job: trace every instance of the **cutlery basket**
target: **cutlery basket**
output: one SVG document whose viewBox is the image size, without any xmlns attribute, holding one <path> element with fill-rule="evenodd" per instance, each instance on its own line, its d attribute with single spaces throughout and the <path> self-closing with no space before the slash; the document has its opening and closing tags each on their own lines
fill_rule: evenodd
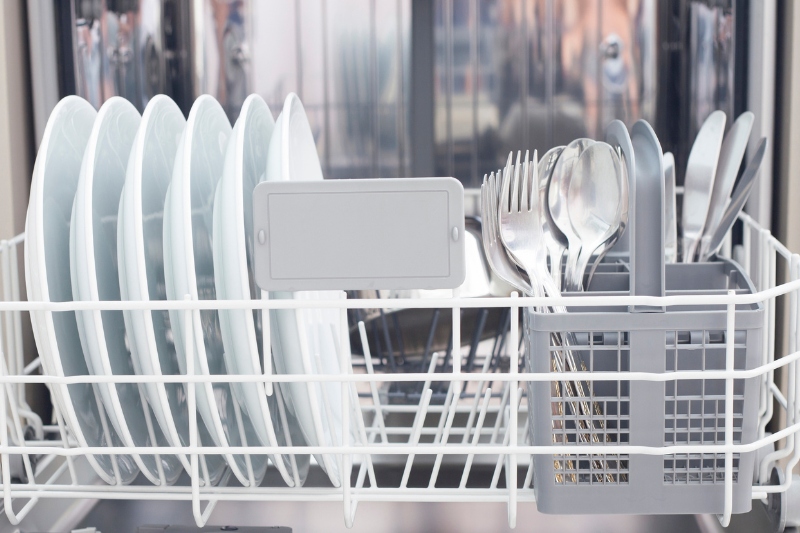
<svg viewBox="0 0 800 533">
<path fill-rule="evenodd" d="M 565 358 L 572 356 L 576 369 L 594 373 L 595 381 L 544 381 L 528 383 L 531 441 L 536 446 L 587 445 L 598 448 L 598 454 L 534 454 L 534 485 L 539 511 L 558 514 L 621 514 L 724 513 L 725 453 L 680 453 L 661 455 L 612 453 L 616 446 L 629 445 L 655 448 L 725 444 L 726 379 L 619 380 L 627 372 L 667 374 L 677 371 L 701 371 L 726 370 L 726 305 L 667 307 L 664 312 L 630 312 L 627 307 L 568 307 L 569 313 L 545 314 L 526 309 L 524 315 L 527 371 L 541 374 L 569 368 Z M 736 262 L 666 265 L 666 295 L 726 294 L 731 289 L 742 295 L 754 292 L 753 285 Z M 761 364 L 764 311 L 761 303 L 735 306 L 734 369 L 750 370 Z M 733 443 L 749 444 L 758 439 L 759 378 L 733 379 Z M 748 512 L 751 507 L 755 452 L 733 453 L 733 513 Z M 612 294 L 627 291 L 627 272 L 598 272 L 589 294 Z M 570 339 L 567 351 L 553 333 Z M 607 372 L 609 380 L 596 379 Z"/>
</svg>

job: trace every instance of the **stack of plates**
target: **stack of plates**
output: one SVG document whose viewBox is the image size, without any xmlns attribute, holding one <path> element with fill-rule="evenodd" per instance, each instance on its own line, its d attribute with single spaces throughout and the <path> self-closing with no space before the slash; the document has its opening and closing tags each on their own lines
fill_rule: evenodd
<svg viewBox="0 0 800 533">
<path fill-rule="evenodd" d="M 35 165 L 26 224 L 25 269 L 30 301 L 143 301 L 198 299 L 254 300 L 263 298 L 334 299 L 337 292 L 261 293 L 253 281 L 253 189 L 260 181 L 323 179 L 311 129 L 299 98 L 290 94 L 276 123 L 266 103 L 255 94 L 246 99 L 233 129 L 219 103 L 208 95 L 197 99 L 186 120 L 174 102 L 164 95 L 153 98 L 142 115 L 125 99 L 111 98 L 97 111 L 84 100 L 70 95 L 59 103 L 49 119 Z M 264 361 L 274 361 L 272 372 L 291 374 L 339 373 L 339 310 L 285 310 L 269 312 L 272 357 L 265 357 L 262 342 L 263 312 L 245 310 L 32 312 L 32 322 L 44 372 L 50 376 L 123 375 L 163 376 L 187 374 L 190 360 L 196 375 L 262 375 Z M 87 456 L 97 475 L 110 484 L 129 484 L 140 472 L 155 485 L 173 484 L 190 465 L 188 454 L 160 455 L 146 451 L 152 446 L 181 448 L 190 444 L 188 386 L 184 383 L 52 384 L 52 398 L 62 420 L 80 447 L 124 446 L 141 453 Z M 337 383 L 292 383 L 277 387 L 268 395 L 263 382 L 197 384 L 195 388 L 199 444 L 206 446 L 328 446 L 341 444 L 341 386 Z M 199 472 L 202 484 L 214 485 L 227 478 L 228 469 L 244 487 L 260 484 L 271 462 L 289 486 L 301 486 L 307 478 L 310 456 L 298 454 L 257 455 L 225 453 L 200 455 Z M 316 458 L 335 486 L 341 485 L 337 461 L 325 454 Z"/>
</svg>

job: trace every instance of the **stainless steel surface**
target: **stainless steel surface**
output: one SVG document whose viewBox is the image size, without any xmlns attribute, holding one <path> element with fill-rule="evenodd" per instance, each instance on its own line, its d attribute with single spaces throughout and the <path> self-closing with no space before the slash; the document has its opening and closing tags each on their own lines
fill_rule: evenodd
<svg viewBox="0 0 800 533">
<path fill-rule="evenodd" d="M 609 144 L 598 142 L 588 147 L 581 155 L 573 170 L 567 198 L 567 208 L 571 225 L 581 243 L 580 251 L 574 266 L 567 265 L 568 276 L 565 281 L 565 289 L 570 290 L 578 290 L 582 288 L 583 276 L 593 254 L 599 249 L 612 245 L 616 238 L 620 229 L 627 222 L 628 200 L 627 184 L 618 155 Z"/>
<path fill-rule="evenodd" d="M 571 279 L 570 269 L 577 264 L 577 259 L 580 252 L 581 244 L 580 238 L 572 226 L 567 201 L 569 196 L 570 182 L 574 168 L 581 153 L 595 142 L 590 139 L 576 139 L 568 144 L 559 157 L 555 165 L 548 188 L 548 199 L 546 207 L 549 211 L 550 217 L 554 224 L 567 239 L 567 258 L 565 279 Z"/>
<path fill-rule="evenodd" d="M 678 247 L 676 203 L 676 176 L 674 155 L 670 152 L 666 152 L 663 157 L 664 163 L 664 171 L 665 193 L 664 197 L 665 217 L 665 241 L 664 246 L 665 262 L 670 263 L 674 263 L 678 261 Z"/>
<path fill-rule="evenodd" d="M 504 503 L 475 505 L 467 503 L 397 503 L 359 502 L 358 513 L 352 529 L 346 528 L 341 517 L 341 502 L 220 502 L 211 517 L 209 524 L 248 526 L 279 525 L 290 527 L 296 532 L 404 533 L 410 531 L 424 531 L 440 533 L 472 533 L 524 531 L 534 533 L 558 532 L 563 533 L 675 533 L 711 533 L 699 526 L 695 517 L 682 515 L 668 516 L 567 516 L 547 515 L 537 512 L 535 504 L 521 505 L 518 512 L 518 525 L 516 529 L 509 528 L 506 522 L 508 508 Z M 81 525 L 96 527 L 103 532 L 136 533 L 136 525 L 146 523 L 168 523 L 193 526 L 190 504 L 171 502 L 103 501 L 91 512 Z M 454 476 L 457 480 L 461 472 L 456 472 Z"/>
<path fill-rule="evenodd" d="M 615 0 L 402 0 L 291 0 L 270 3 L 251 0 L 83 0 L 75 2 L 76 91 L 97 106 L 113 94 L 128 96 L 141 109 L 157 88 L 174 97 L 186 112 L 195 97 L 206 92 L 218 98 L 233 122 L 244 97 L 252 91 L 262 95 L 273 109 L 290 90 L 298 93 L 308 109 L 326 175 L 334 177 L 398 177 L 412 175 L 454 176 L 470 187 L 478 187 L 481 176 L 501 165 L 507 152 L 535 146 L 543 150 L 577 137 L 596 136 L 612 118 L 656 120 L 657 0 L 628 3 Z M 419 43 L 428 42 L 427 59 L 413 52 Z M 416 105 L 431 111 L 421 116 L 414 114 Z"/>
<path fill-rule="evenodd" d="M 635 156 L 632 145 L 630 135 L 627 128 L 623 122 L 619 120 L 614 120 L 607 125 L 605 132 L 605 142 L 606 142 L 617 149 L 621 159 L 626 168 L 626 175 L 628 182 L 628 194 L 629 198 L 628 211 L 628 218 L 631 219 L 635 217 L 635 206 L 634 202 L 635 194 Z M 620 252 L 628 252 L 630 248 L 630 243 L 635 235 L 635 228 L 629 224 L 622 232 L 613 250 Z"/>
<path fill-rule="evenodd" d="M 707 118 L 696 137 L 688 161 L 685 176 L 682 215 L 682 258 L 684 263 L 692 262 L 702 234 L 703 226 L 705 222 L 721 147 L 726 119 L 725 113 L 721 111 L 714 111 Z"/>
<path fill-rule="evenodd" d="M 538 154 L 534 151 L 532 162 L 526 150 L 524 161 L 520 161 L 521 154 L 518 152 L 515 165 L 511 168 L 504 169 L 499 211 L 500 231 L 501 240 L 509 254 L 527 273 L 534 295 L 544 295 L 544 287 L 552 282 L 547 267 L 547 250 L 542 233 L 540 213 L 538 183 Z"/>
<path fill-rule="evenodd" d="M 704 249 L 708 243 L 706 236 L 710 237 L 714 234 L 726 207 L 740 168 L 750 136 L 754 119 L 754 114 L 750 112 L 745 112 L 738 117 L 724 138 L 720 153 L 719 160 L 715 177 L 706 220 L 703 231 L 703 241 L 701 242 L 700 255 L 706 256 L 708 250 Z"/>
<path fill-rule="evenodd" d="M 562 269 L 562 261 L 568 242 L 566 237 L 557 227 L 550 216 L 547 206 L 548 198 L 548 189 L 553 171 L 558 158 L 565 146 L 559 146 L 551 149 L 544 154 L 539 162 L 539 203 L 540 221 L 544 242 L 548 252 L 550 273 L 557 291 L 561 291 Z"/>
<path fill-rule="evenodd" d="M 511 260 L 501 240 L 498 208 L 499 204 L 497 194 L 498 188 L 496 174 L 492 173 L 484 178 L 484 182 L 481 188 L 481 201 L 482 237 L 483 245 L 490 267 L 506 283 L 528 295 L 533 293 L 531 285 L 528 281 L 524 279 Z"/>
<path fill-rule="evenodd" d="M 703 259 L 707 259 L 717 252 L 721 246 L 727 233 L 733 225 L 753 189 L 754 184 L 759 174 L 758 172 L 766 152 L 767 140 L 763 137 L 759 144 L 758 149 L 752 159 L 749 163 L 741 179 L 732 193 L 730 201 L 715 232 L 710 238 L 707 254 Z"/>
</svg>

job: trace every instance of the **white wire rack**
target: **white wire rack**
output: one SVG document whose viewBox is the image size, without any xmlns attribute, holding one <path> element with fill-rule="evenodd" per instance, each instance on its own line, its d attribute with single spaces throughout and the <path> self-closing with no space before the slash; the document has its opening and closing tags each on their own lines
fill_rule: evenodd
<svg viewBox="0 0 800 533">
<path fill-rule="evenodd" d="M 318 301 L 283 300 L 259 301 L 83 302 L 47 303 L 21 301 L 19 266 L 24 235 L 0 242 L 4 301 L 0 302 L 0 381 L 5 386 L 0 402 L 0 452 L 4 510 L 11 524 L 17 524 L 35 507 L 56 499 L 190 500 L 198 527 L 205 524 L 218 501 L 342 501 L 345 524 L 352 525 L 359 501 L 507 502 L 509 526 L 515 526 L 517 505 L 534 501 L 532 454 L 603 454 L 604 443 L 534 446 L 529 443 L 525 382 L 552 380 L 552 374 L 521 372 L 520 316 L 522 308 L 544 304 L 545 298 L 528 298 L 362 299 Z M 443 308 L 451 310 L 453 346 L 461 346 L 461 308 L 508 308 L 511 317 L 506 346 L 508 365 L 493 365 L 493 356 L 479 353 L 475 372 L 465 372 L 457 349 L 447 372 L 376 373 L 361 324 L 365 358 L 350 358 L 340 349 L 339 375 L 196 375 L 191 356 L 185 376 L 82 376 L 63 378 L 40 375 L 39 358 L 25 365 L 22 323 L 30 311 L 123 310 L 181 310 L 186 313 L 206 309 L 279 309 L 304 307 L 340 309 L 344 327 L 339 339 L 345 341 L 348 308 Z M 719 518 L 724 526 L 731 520 L 732 478 L 729 459 L 736 453 L 758 451 L 753 500 L 790 489 L 792 468 L 800 461 L 800 447 L 794 444 L 800 426 L 797 405 L 799 319 L 800 255 L 794 254 L 747 216 L 743 214 L 743 245 L 734 252 L 755 285 L 755 294 L 685 295 L 660 298 L 616 296 L 546 299 L 550 305 L 590 306 L 607 305 L 726 305 L 729 333 L 735 329 L 735 305 L 764 302 L 763 356 L 759 367 L 749 370 L 680 371 L 667 374 L 642 372 L 604 373 L 601 378 L 590 372 L 563 373 L 565 379 L 592 381 L 599 379 L 662 382 L 681 379 L 719 379 L 727 382 L 726 405 L 731 406 L 734 380 L 757 377 L 760 382 L 758 440 L 741 444 L 734 443 L 732 432 L 727 432 L 724 444 L 653 447 L 614 443 L 613 454 L 664 456 L 679 453 L 725 454 L 725 510 Z M 220 381 L 279 383 L 296 382 L 341 383 L 343 442 L 330 446 L 298 447 L 233 446 L 225 447 L 198 447 L 195 384 Z M 71 436 L 54 404 L 53 422 L 42 420 L 27 403 L 31 384 L 116 383 L 187 383 L 190 423 L 189 447 L 115 448 L 81 447 Z M 256 487 L 202 485 L 198 455 L 209 454 L 333 454 L 343 475 L 341 487 L 310 486 L 291 488 L 268 482 Z M 156 485 L 101 486 L 89 476 L 85 455 L 145 454 L 188 454 L 191 466 L 187 483 L 172 486 Z M 418 383 L 419 404 L 388 402 L 383 392 L 392 383 Z M 786 305 L 784 325 L 788 344 L 776 358 L 776 301 Z M 491 481 L 476 481 L 469 476 L 478 462 L 492 471 Z M 773 464 L 786 473 L 783 485 L 769 485 Z M 381 466 L 402 467 L 402 477 L 382 478 Z M 442 405 L 431 405 L 433 385 L 446 392 Z M 782 263 L 787 282 L 776 285 L 776 268 Z M 729 334 L 725 348 L 732 358 L 734 336 Z M 440 476 L 443 466 L 460 475 Z M 438 355 L 434 354 L 428 370 L 436 368 Z M 192 328 L 192 320 L 184 320 L 185 328 Z"/>
</svg>

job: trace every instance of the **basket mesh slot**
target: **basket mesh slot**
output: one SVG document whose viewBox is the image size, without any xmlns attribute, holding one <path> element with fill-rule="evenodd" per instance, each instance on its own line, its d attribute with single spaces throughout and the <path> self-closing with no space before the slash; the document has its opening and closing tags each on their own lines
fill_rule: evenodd
<svg viewBox="0 0 800 533">
<path fill-rule="evenodd" d="M 725 380 L 697 379 L 669 381 L 665 383 L 665 408 L 664 445 L 725 444 Z M 725 331 L 677 331 L 668 336 L 666 363 L 666 372 L 697 370 L 725 370 L 726 364 Z M 714 484 L 725 483 L 725 454 L 677 454 L 664 456 L 664 484 Z M 733 443 L 740 443 L 742 438 L 744 398 L 744 380 L 734 380 L 733 411 Z M 744 368 L 745 345 L 736 343 L 734 347 L 734 368 Z M 738 481 L 739 454 L 733 454 L 733 482 Z"/>
<path fill-rule="evenodd" d="M 554 444 L 595 444 L 599 446 L 628 443 L 630 432 L 630 399 L 629 382 L 616 380 L 574 381 L 564 379 L 551 382 L 551 405 L 553 440 Z M 569 371 L 590 371 L 596 374 L 625 372 L 629 371 L 629 351 L 627 334 L 622 332 L 576 332 L 571 334 L 562 333 L 551 337 L 551 370 L 555 373 Z M 563 485 L 627 484 L 629 476 L 628 456 L 623 454 L 613 455 L 587 455 L 565 454 L 554 456 L 555 484 Z"/>
</svg>

